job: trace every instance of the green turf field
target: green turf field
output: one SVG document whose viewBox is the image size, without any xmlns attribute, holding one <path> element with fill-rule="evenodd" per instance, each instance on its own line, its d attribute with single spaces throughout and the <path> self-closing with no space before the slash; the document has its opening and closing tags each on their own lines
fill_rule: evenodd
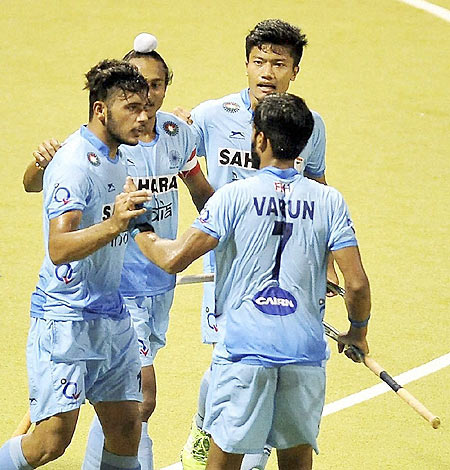
<svg viewBox="0 0 450 470">
<path fill-rule="evenodd" d="M 10 436 L 28 406 L 25 355 L 29 300 L 43 255 L 40 196 L 24 194 L 21 183 L 23 171 L 37 143 L 52 136 L 62 139 L 88 119 L 87 93 L 82 91 L 84 72 L 105 57 L 121 58 L 131 47 L 134 35 L 145 30 L 158 36 L 159 50 L 174 70 L 174 81 L 168 91 L 163 110 L 170 111 L 177 105 L 189 108 L 203 101 L 245 88 L 244 37 L 259 20 L 276 16 L 301 26 L 309 39 L 300 74 L 290 90 L 304 97 L 309 105 L 323 116 L 327 127 L 327 181 L 343 193 L 351 210 L 373 294 L 373 318 L 370 325 L 369 344 L 374 357 L 394 376 L 450 352 L 449 281 L 449 229 L 450 23 L 395 0 L 309 0 L 237 1 L 176 0 L 172 2 L 88 1 L 1 0 L 0 27 L 2 145 L 0 199 L 0 286 L 3 294 L 0 301 L 0 444 Z M 443 419 L 442 427 L 435 431 L 391 392 L 323 418 L 319 440 L 321 453 L 315 460 L 315 469 L 376 470 L 380 469 L 435 470 L 450 469 L 450 367 L 408 384 L 407 388 Z M 177 287 L 166 349 L 159 353 L 156 363 L 159 390 L 157 409 L 150 423 L 157 470 L 176 462 L 195 410 L 199 380 L 210 359 L 210 347 L 200 345 L 199 309 L 202 287 Z M 327 404 L 378 383 L 368 370 L 337 355 L 334 350 L 328 369 Z M 72 445 L 61 459 L 44 467 L 50 470 L 80 469 L 92 410 L 86 404 Z M 327 319 L 341 329 L 347 324 L 341 299 L 331 299 L 327 309 Z M 181 230 L 196 216 L 186 191 L 182 192 Z M 440 0 L 435 3 L 449 9 L 449 0 Z M 188 271 L 201 272 L 199 262 Z M 271 459 L 269 470 L 276 468 L 275 459 Z"/>
</svg>

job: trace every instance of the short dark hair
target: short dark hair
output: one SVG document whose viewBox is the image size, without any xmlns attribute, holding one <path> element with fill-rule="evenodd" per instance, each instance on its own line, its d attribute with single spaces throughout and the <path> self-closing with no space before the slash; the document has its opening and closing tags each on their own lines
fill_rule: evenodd
<svg viewBox="0 0 450 470">
<path fill-rule="evenodd" d="M 120 90 L 124 93 L 133 93 L 144 94 L 147 96 L 149 88 L 147 82 L 136 67 L 128 62 L 111 59 L 105 59 L 90 69 L 85 75 L 86 79 L 85 89 L 89 90 L 89 121 L 93 116 L 93 104 L 97 101 L 106 101 L 113 91 Z"/>
<path fill-rule="evenodd" d="M 272 44 L 286 47 L 289 49 L 294 60 L 294 66 L 298 66 L 302 57 L 303 49 L 307 44 L 307 38 L 299 28 L 284 21 L 279 19 L 268 19 L 258 23 L 250 32 L 246 38 L 246 57 L 248 62 L 251 50 L 256 46 L 259 50 L 265 44 Z"/>
<path fill-rule="evenodd" d="M 134 50 L 130 50 L 123 58 L 123 60 L 128 62 L 134 58 L 151 58 L 160 62 L 162 65 L 165 72 L 165 87 L 171 84 L 173 79 L 173 71 L 169 68 L 167 64 L 160 54 L 154 50 L 150 52 L 138 52 Z"/>
<path fill-rule="evenodd" d="M 314 119 L 311 112 L 303 99 L 292 94 L 286 93 L 275 93 L 265 96 L 256 106 L 254 112 L 254 126 L 256 133 L 263 132 L 266 138 L 270 141 L 274 157 L 281 160 L 294 160 L 305 147 L 312 133 L 314 125 Z"/>
</svg>

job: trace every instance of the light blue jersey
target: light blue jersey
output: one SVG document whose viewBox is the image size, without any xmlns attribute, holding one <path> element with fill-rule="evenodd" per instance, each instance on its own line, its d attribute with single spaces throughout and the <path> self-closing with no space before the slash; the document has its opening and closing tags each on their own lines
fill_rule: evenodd
<svg viewBox="0 0 450 470">
<path fill-rule="evenodd" d="M 235 361 L 272 367 L 291 363 L 320 366 L 326 358 L 326 344 L 322 324 L 325 307 L 327 252 L 358 245 L 347 207 L 341 195 L 337 190 L 306 178 L 293 169 L 284 170 L 268 167 L 261 170 L 253 177 L 224 186 L 212 196 L 193 226 L 218 239 L 219 243 L 215 251 L 217 265 L 216 276 L 216 314 L 226 313 L 226 327 L 214 352 L 213 360 L 217 363 Z"/>
<path fill-rule="evenodd" d="M 75 210 L 83 212 L 79 230 L 101 222 L 112 215 L 116 195 L 121 193 L 127 175 L 126 163 L 119 152 L 114 159 L 109 158 L 109 148 L 83 125 L 80 130 L 70 136 L 65 143 L 58 151 L 44 173 L 43 214 L 43 222 L 45 246 L 45 258 L 39 274 L 39 279 L 36 290 L 32 295 L 31 310 L 31 317 L 59 320 L 84 320 L 102 317 L 121 318 L 127 314 L 119 289 L 123 259 L 128 239 L 128 232 L 121 233 L 112 241 L 92 254 L 80 260 L 58 265 L 53 264 L 48 253 L 49 221 L 67 212 Z"/>
<path fill-rule="evenodd" d="M 188 171 L 196 153 L 196 139 L 188 125 L 171 114 L 158 111 L 156 117 L 156 138 L 150 143 L 141 142 L 136 146 L 120 146 L 121 153 L 127 158 L 128 172 L 133 179 L 139 191 L 143 189 L 151 190 L 153 194 L 151 207 L 144 218 L 152 225 L 159 236 L 164 238 L 175 239 L 177 234 L 178 220 L 178 189 L 179 181 L 177 174 L 181 171 Z M 123 296 L 155 296 L 175 288 L 175 276 L 167 273 L 148 260 L 141 252 L 134 240 L 130 238 L 126 252 L 120 289 Z"/>
<path fill-rule="evenodd" d="M 239 93 L 235 93 L 216 100 L 210 100 L 202 103 L 192 110 L 191 115 L 194 122 L 192 127 L 197 135 L 199 142 L 197 150 L 198 155 L 206 156 L 208 175 L 208 179 L 212 186 L 217 189 L 232 181 L 245 178 L 254 175 L 256 170 L 252 167 L 251 154 L 251 141 L 253 114 L 248 89 L 244 89 Z M 313 132 L 305 148 L 301 153 L 296 162 L 296 167 L 300 172 L 304 171 L 314 177 L 323 177 L 325 170 L 325 125 L 320 115 L 312 110 L 314 121 Z"/>
</svg>

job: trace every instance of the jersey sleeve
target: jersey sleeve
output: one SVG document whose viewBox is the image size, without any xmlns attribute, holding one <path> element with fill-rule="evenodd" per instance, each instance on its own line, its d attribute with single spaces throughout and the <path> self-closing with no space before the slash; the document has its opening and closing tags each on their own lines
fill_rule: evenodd
<svg viewBox="0 0 450 470">
<path fill-rule="evenodd" d="M 49 165 L 44 177 L 44 193 L 45 209 L 49 219 L 55 218 L 66 212 L 77 210 L 84 211 L 90 197 L 90 180 L 82 169 L 74 165 L 70 166 L 55 162 L 57 165 Z"/>
<path fill-rule="evenodd" d="M 193 121 L 191 125 L 191 129 L 196 138 L 197 155 L 202 156 L 206 156 L 205 132 L 204 113 L 204 107 L 201 103 L 191 111 L 191 117 Z"/>
<path fill-rule="evenodd" d="M 179 174 L 180 177 L 185 178 L 194 175 L 200 171 L 200 166 L 198 162 L 197 155 L 197 140 L 194 133 L 191 128 L 191 126 L 186 126 L 186 142 L 185 155 L 182 160 L 181 167 Z"/>
<path fill-rule="evenodd" d="M 325 162 L 326 140 L 326 131 L 324 122 L 320 114 L 314 113 L 314 125 L 313 132 L 311 136 L 311 152 L 306 161 L 304 172 L 314 177 L 320 177 L 324 175 L 325 171 Z"/>
<path fill-rule="evenodd" d="M 351 246 L 357 246 L 357 240 L 355 235 L 355 231 L 353 227 L 353 223 L 350 216 L 348 208 L 341 194 L 336 190 L 334 190 L 330 209 L 331 215 L 330 235 L 328 244 L 328 248 L 330 251 L 334 251 Z"/>
<path fill-rule="evenodd" d="M 215 192 L 207 202 L 192 226 L 210 235 L 219 240 L 219 243 L 223 242 L 227 239 L 233 228 L 233 224 L 235 207 L 234 199 L 230 193 L 228 185 Z"/>
</svg>

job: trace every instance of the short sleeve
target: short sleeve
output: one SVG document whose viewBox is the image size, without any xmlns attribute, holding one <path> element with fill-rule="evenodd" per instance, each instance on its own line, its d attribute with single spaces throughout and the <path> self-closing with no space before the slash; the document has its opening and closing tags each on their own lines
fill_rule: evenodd
<svg viewBox="0 0 450 470">
<path fill-rule="evenodd" d="M 324 175 L 325 171 L 325 162 L 326 140 L 326 131 L 324 121 L 318 113 L 314 113 L 314 125 L 313 132 L 311 136 L 311 146 L 307 145 L 307 149 L 309 147 L 310 152 L 306 159 L 304 170 L 305 173 L 314 177 L 319 177 Z M 301 153 L 299 157 L 303 157 Z"/>
<path fill-rule="evenodd" d="M 207 202 L 192 226 L 212 236 L 222 242 L 226 240 L 233 229 L 235 205 L 234 199 L 230 193 L 230 185 L 227 185 L 215 192 Z"/>
<path fill-rule="evenodd" d="M 355 231 L 353 227 L 353 223 L 350 216 L 348 208 L 342 196 L 338 191 L 334 190 L 332 194 L 332 200 L 330 209 L 331 215 L 330 235 L 328 245 L 329 250 L 334 251 L 351 246 L 357 246 L 357 240 L 355 235 Z"/>
<path fill-rule="evenodd" d="M 77 210 L 84 211 L 90 196 L 90 180 L 82 169 L 73 165 L 69 167 L 68 165 L 55 164 L 48 167 L 44 177 L 44 193 L 45 209 L 49 219 L 55 218 L 66 212 Z"/>
<path fill-rule="evenodd" d="M 202 107 L 203 106 L 199 105 L 191 111 L 191 117 L 193 121 L 191 125 L 191 129 L 196 139 L 197 155 L 202 156 L 206 156 L 205 136 L 204 129 L 205 129 L 204 124 L 204 114 L 202 111 Z"/>
</svg>

